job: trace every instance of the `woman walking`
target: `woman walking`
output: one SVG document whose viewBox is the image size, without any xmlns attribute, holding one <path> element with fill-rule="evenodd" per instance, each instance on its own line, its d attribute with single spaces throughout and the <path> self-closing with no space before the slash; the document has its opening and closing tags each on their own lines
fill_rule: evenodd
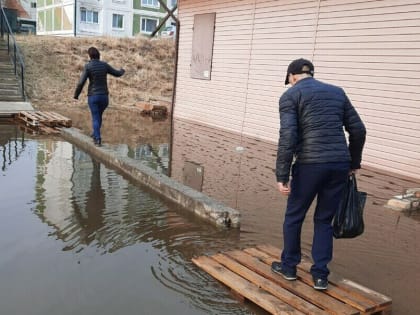
<svg viewBox="0 0 420 315">
<path fill-rule="evenodd" d="M 88 94 L 88 103 L 91 113 L 93 133 L 92 136 L 96 146 L 101 146 L 101 133 L 100 133 L 102 122 L 102 115 L 105 109 L 107 108 L 109 101 L 107 82 L 107 74 L 110 74 L 116 77 L 120 77 L 125 73 L 124 69 L 117 70 L 115 69 L 105 62 L 100 61 L 100 52 L 94 47 L 89 47 L 88 53 L 90 60 L 85 66 L 75 91 L 74 95 L 74 99 L 78 99 L 86 81 L 89 77 Z"/>
</svg>

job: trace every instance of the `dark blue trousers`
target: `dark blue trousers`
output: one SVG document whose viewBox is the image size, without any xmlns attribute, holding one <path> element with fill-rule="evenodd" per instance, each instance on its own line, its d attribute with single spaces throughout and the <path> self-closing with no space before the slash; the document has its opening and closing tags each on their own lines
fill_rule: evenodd
<svg viewBox="0 0 420 315">
<path fill-rule="evenodd" d="M 314 262 L 311 268 L 312 275 L 323 279 L 327 279 L 329 272 L 327 265 L 332 260 L 333 244 L 333 238 L 332 221 L 339 204 L 342 193 L 349 174 L 349 163 L 339 163 L 295 164 L 292 169 L 291 193 L 288 198 L 287 206 L 283 228 L 284 244 L 283 251 L 281 255 L 282 268 L 287 271 L 296 272 L 296 266 L 301 262 L 301 229 L 306 213 L 317 195 L 317 202 L 314 215 L 314 233 L 312 247 L 312 257 Z"/>
<path fill-rule="evenodd" d="M 88 96 L 88 102 L 91 113 L 93 133 L 93 136 L 95 140 L 101 140 L 101 135 L 100 131 L 102 123 L 102 117 L 103 113 L 107 107 L 109 102 L 109 98 L 108 95 L 103 94 L 105 95 L 94 95 Z"/>
</svg>

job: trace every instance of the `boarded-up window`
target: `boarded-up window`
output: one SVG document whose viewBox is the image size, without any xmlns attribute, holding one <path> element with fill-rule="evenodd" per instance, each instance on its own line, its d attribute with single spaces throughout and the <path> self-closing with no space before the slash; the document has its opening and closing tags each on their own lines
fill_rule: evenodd
<svg viewBox="0 0 420 315">
<path fill-rule="evenodd" d="M 191 73 L 191 78 L 210 80 L 211 75 L 212 59 L 213 52 L 214 30 L 216 13 L 209 13 L 207 14 L 194 15 L 193 45 L 192 43 Z"/>
</svg>

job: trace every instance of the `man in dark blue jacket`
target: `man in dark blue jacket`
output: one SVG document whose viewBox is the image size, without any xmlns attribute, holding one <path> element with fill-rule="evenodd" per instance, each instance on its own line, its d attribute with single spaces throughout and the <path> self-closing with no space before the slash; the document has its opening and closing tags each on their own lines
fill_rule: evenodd
<svg viewBox="0 0 420 315">
<path fill-rule="evenodd" d="M 280 120 L 280 131 L 276 167 L 276 176 L 279 190 L 281 194 L 288 196 L 287 206 L 283 228 L 284 244 L 280 262 L 272 262 L 272 270 L 288 280 L 296 280 L 296 267 L 301 261 L 301 229 L 306 213 L 316 196 L 317 200 L 314 216 L 314 234 L 312 248 L 313 264 L 311 268 L 315 289 L 322 290 L 327 289 L 329 271 L 327 267 L 332 258 L 333 246 L 333 232 L 331 223 L 339 204 L 341 195 L 349 174 L 360 168 L 361 157 L 366 135 L 365 126 L 343 90 L 338 87 L 318 81 L 313 78 L 314 66 L 309 60 L 298 59 L 289 64 L 285 84 L 291 86 L 281 97 L 279 102 Z M 349 133 L 348 145 L 343 128 Z"/>
</svg>

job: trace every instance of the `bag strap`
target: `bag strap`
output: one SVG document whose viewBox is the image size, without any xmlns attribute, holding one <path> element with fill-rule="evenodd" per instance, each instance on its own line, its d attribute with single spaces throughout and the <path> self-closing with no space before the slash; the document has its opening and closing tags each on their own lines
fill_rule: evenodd
<svg viewBox="0 0 420 315">
<path fill-rule="evenodd" d="M 349 181 L 353 181 L 353 186 L 354 184 L 355 191 L 358 191 L 356 176 L 356 174 L 352 173 L 354 174 L 349 175 Z"/>
</svg>

